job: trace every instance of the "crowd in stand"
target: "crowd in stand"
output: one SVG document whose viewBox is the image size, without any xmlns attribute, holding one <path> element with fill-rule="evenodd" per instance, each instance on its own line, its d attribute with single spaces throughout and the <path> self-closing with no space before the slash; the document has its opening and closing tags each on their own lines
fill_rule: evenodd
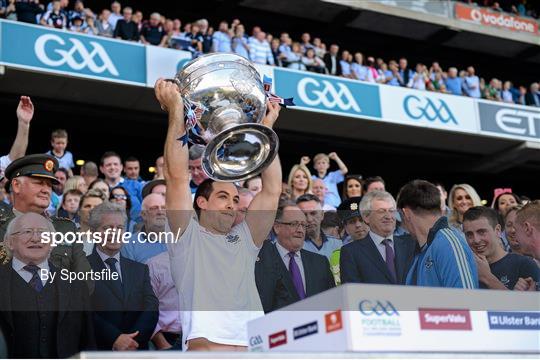
<svg viewBox="0 0 540 360">
<path fill-rule="evenodd" d="M 540 7 L 537 1 L 531 0 L 458 0 L 468 4 L 473 4 L 479 6 L 486 7 L 494 11 L 511 13 L 515 15 L 522 16 L 526 16 L 536 18 L 538 18 L 540 14 Z"/>
<path fill-rule="evenodd" d="M 141 11 L 134 11 L 129 5 L 123 8 L 119 2 L 112 2 L 110 9 L 104 9 L 98 14 L 85 6 L 82 0 L 75 1 L 73 9 L 68 10 L 69 0 L 55 0 L 45 6 L 37 0 L 29 1 L 25 0 L 17 1 L 12 0 L 0 7 L 0 15 L 9 19 L 41 24 L 45 26 L 93 35 L 115 38 L 152 45 L 190 51 L 194 57 L 211 52 L 233 52 L 245 57 L 258 64 L 266 64 L 344 77 L 374 83 L 391 85 L 511 103 L 540 107 L 540 86 L 536 81 L 527 86 L 493 78 L 487 81 L 477 75 L 473 66 L 461 70 L 454 67 L 443 70 L 437 61 L 430 65 L 419 63 L 412 69 L 405 58 L 385 60 L 379 57 L 367 56 L 357 51 L 341 50 L 338 44 L 327 45 L 319 38 L 304 32 L 299 41 L 293 40 L 288 33 L 281 33 L 279 38 L 265 32 L 258 26 L 253 27 L 250 36 L 244 25 L 236 18 L 230 24 L 223 20 L 215 30 L 205 19 L 183 24 L 179 18 L 172 19 L 157 13 L 152 13 L 146 21 Z M 487 6 L 511 5 L 518 11 L 532 11 L 524 1 L 513 3 L 487 1 L 481 4 Z"/>
<path fill-rule="evenodd" d="M 498 189 L 490 207 L 484 206 L 472 185 L 456 184 L 447 192 L 443 185 L 416 179 L 404 185 L 395 197 L 385 190 L 385 179 L 352 175 L 337 153 L 306 155 L 283 176 L 278 158 L 260 175 L 240 183 L 219 183 L 208 179 L 201 166 L 203 149 L 195 144 L 189 148 L 176 138 L 184 131 L 183 104 L 174 84 L 158 81 L 155 92 L 163 108 L 169 111 L 169 127 L 164 156 L 157 158 L 155 178 L 147 182 L 140 177 L 140 162 L 133 156 L 122 161 L 117 153 L 107 150 L 97 164 L 89 160 L 79 169 L 75 168 L 66 130 L 52 131 L 50 151 L 25 156 L 34 108 L 30 97 L 21 97 L 17 110 L 18 132 L 10 152 L 0 158 L 2 191 L 0 195 L 0 238 L 4 240 L 0 253 L 0 281 L 5 290 L 0 293 L 0 326 L 8 345 L 8 357 L 67 357 L 83 350 L 142 350 L 146 349 L 243 350 L 247 344 L 246 321 L 344 283 L 363 283 L 537 291 L 540 278 L 540 203 L 506 189 Z M 69 284 L 52 276 L 62 268 L 74 273 L 107 273 L 109 278 L 86 278 Z M 77 234 L 81 242 L 59 241 L 54 248 L 42 240 L 46 232 Z M 268 103 L 269 111 L 262 124 L 272 127 L 279 114 L 279 105 Z M 155 234 L 179 234 L 177 242 L 156 241 Z M 47 304 L 68 314 L 61 322 L 46 309 Z M 113 234 L 129 234 L 128 243 L 115 242 Z"/>
</svg>

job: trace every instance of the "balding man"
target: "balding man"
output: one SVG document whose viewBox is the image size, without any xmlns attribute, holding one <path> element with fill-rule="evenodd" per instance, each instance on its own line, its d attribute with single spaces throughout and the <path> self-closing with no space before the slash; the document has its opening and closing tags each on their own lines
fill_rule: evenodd
<svg viewBox="0 0 540 360">
<path fill-rule="evenodd" d="M 540 200 L 536 200 L 527 204 L 517 212 L 515 224 L 516 234 L 517 239 L 520 245 L 523 249 L 525 253 L 530 253 L 536 261 L 540 261 Z M 540 285 L 534 281 L 531 277 L 525 278 L 527 279 L 520 278 L 513 290 L 523 290 L 536 291 L 540 290 Z"/>
<path fill-rule="evenodd" d="M 30 211 L 13 219 L 7 227 L 5 237 L 5 246 L 12 256 L 9 262 L 0 266 L 0 282 L 2 286 L 0 297 L 0 327 L 8 345 L 8 358 L 63 358 L 70 357 L 83 350 L 91 350 L 95 348 L 94 335 L 90 313 L 90 303 L 88 291 L 83 281 L 70 282 L 61 276 L 60 270 L 50 261 L 51 243 L 42 241 L 42 233 L 55 231 L 53 224 L 43 216 Z"/>
<path fill-rule="evenodd" d="M 152 257 L 167 251 L 167 249 L 165 241 L 159 241 L 161 235 L 161 240 L 164 240 L 166 219 L 165 197 L 161 194 L 157 193 L 150 193 L 143 199 L 141 215 L 144 224 L 142 228 L 138 233 L 134 233 L 131 238 L 131 242 L 124 245 L 122 249 L 122 255 L 129 259 L 143 263 Z"/>
<path fill-rule="evenodd" d="M 336 211 L 336 208 L 334 206 L 324 203 L 324 199 L 328 191 L 326 185 L 323 180 L 319 178 L 314 178 L 312 184 L 312 191 L 314 195 L 318 197 L 321 203 L 322 209 L 324 211 Z"/>
<path fill-rule="evenodd" d="M 256 283 L 265 313 L 272 311 L 322 292 L 335 286 L 328 259 L 324 256 L 303 249 L 308 224 L 305 213 L 293 202 L 284 202 L 278 210 L 273 229 L 276 235 L 276 244 L 266 241 L 260 252 L 255 268 Z"/>
</svg>

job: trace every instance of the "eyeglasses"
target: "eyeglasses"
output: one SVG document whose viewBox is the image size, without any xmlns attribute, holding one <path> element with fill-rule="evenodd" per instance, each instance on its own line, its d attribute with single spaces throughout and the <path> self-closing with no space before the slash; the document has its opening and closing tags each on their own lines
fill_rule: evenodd
<svg viewBox="0 0 540 360">
<path fill-rule="evenodd" d="M 293 221 L 295 222 L 279 222 L 277 223 L 293 227 L 295 229 L 297 229 L 299 227 L 300 227 L 304 230 L 308 229 L 307 228 L 307 223 L 303 222 Z"/>
<path fill-rule="evenodd" d="M 398 211 L 395 209 L 384 209 L 380 208 L 382 209 L 373 210 L 371 211 L 381 216 L 387 215 L 387 214 L 395 217 Z"/>
<path fill-rule="evenodd" d="M 47 232 L 49 230 L 45 229 L 32 229 L 28 228 L 30 229 L 24 229 L 17 232 L 11 234 L 19 237 L 23 240 L 30 240 L 33 236 L 35 233 L 41 239 L 43 233 Z"/>
<path fill-rule="evenodd" d="M 115 199 L 123 200 L 127 200 L 127 196 L 124 194 L 112 194 L 112 197 Z"/>
</svg>

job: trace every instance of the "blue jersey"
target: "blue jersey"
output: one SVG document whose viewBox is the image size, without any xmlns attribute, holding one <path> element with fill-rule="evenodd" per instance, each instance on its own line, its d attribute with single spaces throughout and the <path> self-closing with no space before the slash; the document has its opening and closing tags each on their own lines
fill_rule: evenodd
<svg viewBox="0 0 540 360">
<path fill-rule="evenodd" d="M 459 230 L 449 227 L 446 217 L 441 217 L 430 230 L 427 242 L 416 256 L 407 276 L 406 284 L 411 285 L 435 287 L 460 288 L 475 289 L 479 287 L 477 271 L 473 254 L 463 235 Z"/>
</svg>

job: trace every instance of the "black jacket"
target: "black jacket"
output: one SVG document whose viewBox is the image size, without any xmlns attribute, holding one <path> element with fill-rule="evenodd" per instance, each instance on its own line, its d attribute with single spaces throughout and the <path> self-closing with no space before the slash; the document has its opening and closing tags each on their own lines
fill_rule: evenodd
<svg viewBox="0 0 540 360">
<path fill-rule="evenodd" d="M 122 289 L 121 294 L 110 280 L 95 281 L 95 289 L 91 299 L 94 311 L 94 324 L 97 346 L 99 350 L 112 350 L 113 344 L 119 335 L 139 331 L 139 335 L 133 339 L 139 343 L 139 349 L 148 349 L 148 344 L 157 323 L 159 314 L 158 309 L 159 303 L 151 286 L 148 266 L 125 258 L 120 257 L 120 268 L 122 283 Z M 100 271 L 107 268 L 95 250 L 88 258 L 93 271 Z"/>
<path fill-rule="evenodd" d="M 265 314 L 291 304 L 300 300 L 291 278 L 290 274 L 281 258 L 276 246 L 269 241 L 265 241 L 264 245 L 260 251 L 255 268 L 256 283 Z M 304 270 L 306 287 L 305 291 L 307 297 L 320 293 L 335 286 L 328 259 L 321 255 L 301 249 L 301 257 Z"/>
<path fill-rule="evenodd" d="M 77 281 L 70 283 L 66 280 L 62 280 L 58 269 L 53 264 L 49 263 L 50 271 L 56 273 L 53 283 L 56 287 L 58 312 L 56 318 L 56 343 L 48 346 L 56 346 L 56 354 L 61 358 L 66 358 L 86 350 L 95 350 L 94 330 L 92 321 L 90 299 L 85 282 Z M 8 348 L 9 358 L 13 357 L 13 350 L 18 349 L 19 356 L 22 350 L 18 344 L 18 339 L 13 336 L 14 330 L 12 304 L 15 294 L 11 292 L 12 287 L 11 282 L 13 270 L 11 261 L 0 266 L 0 284 L 2 284 L 2 291 L 0 291 L 0 326 L 5 338 Z"/>
<path fill-rule="evenodd" d="M 340 255 L 340 274 L 342 283 L 361 283 L 384 284 L 395 284 L 387 267 L 386 264 L 369 234 L 364 239 L 352 242 L 342 247 Z M 397 284 L 405 284 L 407 273 L 410 267 L 415 254 L 416 246 L 416 242 L 408 235 L 406 236 L 394 236 L 394 247 Z"/>
<path fill-rule="evenodd" d="M 335 58 L 336 62 L 336 73 L 334 74 L 331 73 L 332 69 L 332 67 L 331 54 L 328 52 L 324 55 L 323 60 L 324 62 L 328 71 L 328 74 L 333 75 L 339 76 L 342 75 L 342 70 L 340 62 L 340 58 L 337 54 Z"/>
</svg>

